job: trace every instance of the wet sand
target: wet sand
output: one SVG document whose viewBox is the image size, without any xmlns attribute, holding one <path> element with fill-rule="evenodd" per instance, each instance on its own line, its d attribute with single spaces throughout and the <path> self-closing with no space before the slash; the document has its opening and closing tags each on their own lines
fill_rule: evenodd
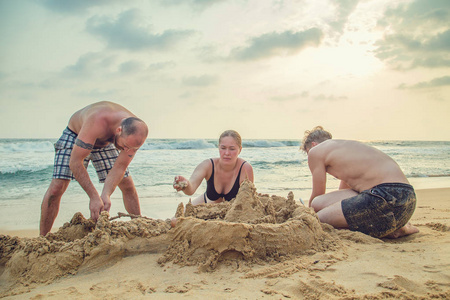
<svg viewBox="0 0 450 300">
<path fill-rule="evenodd" d="M 245 183 L 242 187 L 236 199 L 230 203 L 196 206 L 180 206 L 177 212 L 179 219 L 175 228 L 171 228 L 169 220 L 133 219 L 126 217 L 110 220 L 110 216 L 103 214 L 97 225 L 78 214 L 69 222 L 45 238 L 36 238 L 37 231 L 4 232 L 0 237 L 0 296 L 9 299 L 136 299 L 151 297 L 158 299 L 197 298 L 231 299 L 381 299 L 391 298 L 414 299 L 450 299 L 450 188 L 417 189 L 418 203 L 411 221 L 421 232 L 395 240 L 372 238 L 361 233 L 335 229 L 319 222 L 314 212 L 295 201 L 292 194 L 281 196 L 260 195 L 252 184 Z"/>
</svg>

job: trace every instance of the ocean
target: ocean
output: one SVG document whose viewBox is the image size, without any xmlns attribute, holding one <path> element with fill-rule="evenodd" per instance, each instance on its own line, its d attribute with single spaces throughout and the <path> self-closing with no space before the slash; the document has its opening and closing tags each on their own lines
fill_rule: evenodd
<svg viewBox="0 0 450 300">
<path fill-rule="evenodd" d="M 55 139 L 0 139 L 0 229 L 10 230 L 29 229 L 37 229 L 39 225 L 41 202 L 51 180 L 53 165 Z M 181 175 L 189 178 L 196 166 L 203 160 L 218 156 L 217 140 L 203 139 L 192 140 L 186 139 L 148 139 L 138 152 L 129 167 L 140 198 L 142 214 L 151 218 L 166 219 L 173 216 L 179 203 L 187 203 L 190 197 L 175 191 L 172 187 L 174 176 Z M 307 156 L 299 150 L 300 142 L 296 140 L 244 140 L 240 157 L 251 163 L 253 167 L 257 192 L 286 197 L 291 190 L 296 200 L 302 199 L 306 204 L 311 192 L 311 177 L 307 163 Z M 447 183 L 450 175 L 450 141 L 362 141 L 367 144 L 376 147 L 392 157 L 397 162 L 411 182 L 421 178 L 443 178 Z M 90 216 L 88 205 L 89 199 L 77 182 L 73 180 L 62 199 L 59 214 L 54 225 L 54 229 L 69 221 L 75 212 L 81 212 L 86 218 Z M 126 212 L 123 205 L 120 189 L 117 188 L 112 197 L 111 215 L 115 215 L 119 212 Z M 101 192 L 102 185 L 98 181 L 94 168 L 90 166 L 88 170 L 95 186 Z M 339 182 L 329 175 L 327 186 L 328 190 L 337 189 Z M 207 187 L 204 181 L 192 198 L 203 193 Z"/>
</svg>

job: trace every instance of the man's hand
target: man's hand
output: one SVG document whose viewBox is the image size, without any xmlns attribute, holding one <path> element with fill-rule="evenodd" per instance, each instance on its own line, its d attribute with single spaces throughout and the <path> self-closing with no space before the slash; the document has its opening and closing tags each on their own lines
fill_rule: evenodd
<svg viewBox="0 0 450 300">
<path fill-rule="evenodd" d="M 104 207 L 103 207 L 102 211 L 106 211 L 109 212 L 111 207 L 111 203 L 110 196 L 104 195 L 102 195 L 101 198 L 103 202 Z"/>
<path fill-rule="evenodd" d="M 103 202 L 100 197 L 95 197 L 97 198 L 92 198 L 91 197 L 89 206 L 91 214 L 91 218 L 95 221 L 97 221 L 99 217 L 101 211 L 104 210 L 104 206 Z"/>
</svg>

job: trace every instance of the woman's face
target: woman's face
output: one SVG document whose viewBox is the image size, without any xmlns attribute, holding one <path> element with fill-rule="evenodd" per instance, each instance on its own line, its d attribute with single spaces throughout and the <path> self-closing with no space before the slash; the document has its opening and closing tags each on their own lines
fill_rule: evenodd
<svg viewBox="0 0 450 300">
<path fill-rule="evenodd" d="M 229 162 L 231 163 L 235 163 L 239 154 L 241 150 L 241 149 L 233 137 L 229 136 L 226 136 L 221 139 L 219 143 L 219 147 L 220 159 L 225 163 Z"/>
</svg>

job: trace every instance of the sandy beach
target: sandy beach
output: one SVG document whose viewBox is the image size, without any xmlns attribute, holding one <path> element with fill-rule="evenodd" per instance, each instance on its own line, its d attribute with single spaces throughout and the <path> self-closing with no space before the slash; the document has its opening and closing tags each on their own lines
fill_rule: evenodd
<svg viewBox="0 0 450 300">
<path fill-rule="evenodd" d="M 123 217 L 111 221 L 105 213 L 96 225 L 78 214 L 68 223 L 45 238 L 36 238 L 37 231 L 11 231 L 0 234 L 0 297 L 7 299 L 174 299 L 183 298 L 206 299 L 450 299 L 450 188 L 416 188 L 418 202 L 411 223 L 419 228 L 420 233 L 394 240 L 372 238 L 363 234 L 346 230 L 336 230 L 325 224 L 321 224 L 313 212 L 295 201 L 292 195 L 272 196 L 259 194 L 253 185 L 246 184 L 233 202 L 195 207 L 187 205 L 178 209 L 179 223 L 172 229 L 167 220 L 135 219 Z"/>
</svg>

